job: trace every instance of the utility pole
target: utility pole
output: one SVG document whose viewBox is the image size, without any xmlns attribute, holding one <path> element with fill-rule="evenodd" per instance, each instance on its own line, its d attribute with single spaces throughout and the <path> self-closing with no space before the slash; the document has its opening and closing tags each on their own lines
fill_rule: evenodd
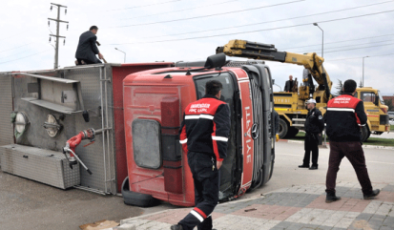
<svg viewBox="0 0 394 230">
<path fill-rule="evenodd" d="M 59 38 L 63 38 L 64 40 L 64 45 L 65 43 L 65 36 L 60 36 L 59 33 L 60 27 L 60 23 L 67 23 L 67 30 L 68 28 L 68 21 L 64 21 L 60 20 L 60 10 L 62 7 L 65 8 L 65 15 L 67 12 L 67 6 L 62 5 L 53 3 L 51 3 L 50 11 L 51 9 L 52 11 L 53 6 L 57 7 L 57 19 L 48 18 L 48 20 L 54 21 L 55 21 L 57 26 L 56 31 L 56 35 L 52 34 L 50 34 L 50 37 L 55 37 L 56 40 L 55 51 L 54 70 L 55 69 L 59 68 L 58 67 L 59 45 Z M 50 25 L 50 22 L 48 21 L 48 25 Z M 48 40 L 51 41 L 51 39 Z"/>
</svg>

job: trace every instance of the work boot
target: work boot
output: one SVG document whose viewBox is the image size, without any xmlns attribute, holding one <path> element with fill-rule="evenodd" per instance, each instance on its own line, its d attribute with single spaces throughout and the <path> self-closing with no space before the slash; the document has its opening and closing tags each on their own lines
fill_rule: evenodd
<svg viewBox="0 0 394 230">
<path fill-rule="evenodd" d="M 308 169 L 311 170 L 317 170 L 318 168 L 318 166 L 312 166 Z"/>
<path fill-rule="evenodd" d="M 339 200 L 342 198 L 337 196 L 336 197 L 335 193 L 327 193 L 326 197 L 326 201 L 324 202 L 329 203 L 334 202 Z"/>
<path fill-rule="evenodd" d="M 309 168 L 309 165 L 302 164 L 304 165 L 300 165 L 297 167 L 302 168 Z"/>
<path fill-rule="evenodd" d="M 173 225 L 171 226 L 171 230 L 183 230 L 183 229 L 182 225 L 176 224 L 178 225 Z"/>
<path fill-rule="evenodd" d="M 380 190 L 379 189 L 375 189 L 377 190 L 373 190 L 370 194 L 364 194 L 364 199 L 368 200 L 369 199 L 374 199 L 380 192 Z"/>
</svg>

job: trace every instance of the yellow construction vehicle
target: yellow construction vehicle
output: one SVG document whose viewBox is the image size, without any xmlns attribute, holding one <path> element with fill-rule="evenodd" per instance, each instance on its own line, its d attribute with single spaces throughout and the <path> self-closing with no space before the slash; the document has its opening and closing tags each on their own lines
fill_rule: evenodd
<svg viewBox="0 0 394 230">
<path fill-rule="evenodd" d="M 305 105 L 305 101 L 313 97 L 317 102 L 316 107 L 325 115 L 327 103 L 332 97 L 331 92 L 332 83 L 329 76 L 323 66 L 324 59 L 313 53 L 300 54 L 288 52 L 279 51 L 272 45 L 246 41 L 244 40 L 232 40 L 223 47 L 218 47 L 216 52 L 223 52 L 229 56 L 242 57 L 254 59 L 280 62 L 304 66 L 303 78 L 300 86 L 296 83 L 291 92 L 278 92 L 274 93 L 274 106 L 280 117 L 279 125 L 280 123 L 279 134 L 280 138 L 290 138 L 295 136 L 299 130 L 304 128 L 305 119 L 308 112 Z M 363 100 L 368 116 L 368 126 L 362 127 L 362 140 L 366 141 L 372 132 L 379 134 L 389 130 L 387 110 L 387 106 L 382 105 L 377 92 L 378 91 L 371 88 L 358 88 L 356 96 Z M 368 92 L 370 93 L 371 98 L 360 98 Z M 317 86 L 314 85 L 313 78 L 316 82 Z M 373 100 L 371 103 L 365 100 Z M 369 90 L 363 91 L 365 89 Z"/>
<path fill-rule="evenodd" d="M 362 137 L 368 139 L 371 133 L 375 134 L 380 135 L 385 132 L 389 132 L 390 130 L 388 110 L 388 106 L 384 105 L 383 99 L 380 93 L 377 89 L 373 89 L 372 87 L 364 87 L 362 88 L 357 88 L 357 93 L 356 91 L 355 97 L 359 98 L 364 102 L 364 106 L 368 117 L 369 125 L 369 129 L 367 133 L 363 133 Z"/>
</svg>

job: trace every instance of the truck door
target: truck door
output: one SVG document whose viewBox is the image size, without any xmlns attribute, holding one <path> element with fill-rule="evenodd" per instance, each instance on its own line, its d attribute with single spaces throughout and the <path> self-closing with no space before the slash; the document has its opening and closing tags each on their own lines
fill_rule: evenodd
<svg viewBox="0 0 394 230">
<path fill-rule="evenodd" d="M 221 82 L 223 86 L 222 92 L 220 100 L 225 101 L 229 105 L 231 113 L 231 126 L 230 135 L 228 141 L 228 146 L 227 155 L 220 170 L 220 200 L 223 200 L 233 195 L 235 191 L 239 188 L 240 178 L 242 171 L 242 165 L 240 168 L 240 164 L 242 161 L 242 156 L 239 139 L 240 139 L 241 132 L 239 123 L 240 123 L 237 109 L 240 103 L 238 87 L 235 83 L 236 81 L 234 76 L 228 72 L 219 74 L 198 76 L 194 77 L 197 95 L 197 99 L 202 98 L 205 94 L 205 86 L 206 82 L 214 79 Z"/>
</svg>

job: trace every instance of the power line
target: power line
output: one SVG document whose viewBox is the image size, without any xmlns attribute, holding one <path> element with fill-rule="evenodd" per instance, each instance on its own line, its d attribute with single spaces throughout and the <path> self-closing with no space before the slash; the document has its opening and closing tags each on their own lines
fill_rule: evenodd
<svg viewBox="0 0 394 230">
<path fill-rule="evenodd" d="M 360 38 L 356 39 L 352 39 L 339 41 L 333 42 L 325 43 L 325 45 L 328 44 L 333 44 L 346 42 L 351 41 L 362 40 L 372 38 L 382 37 L 387 36 L 394 35 L 394 32 L 393 34 L 389 34 L 376 36 Z M 313 46 L 321 46 L 321 44 L 313 44 L 315 45 L 302 46 L 298 47 L 286 48 L 283 50 L 288 50 L 301 48 L 305 48 Z"/>
<path fill-rule="evenodd" d="M 166 14 L 171 13 L 177 12 L 181 12 L 187 10 L 192 10 L 196 9 L 209 7 L 211 6 L 220 5 L 232 2 L 239 1 L 241 0 L 231 0 L 229 1 L 223 2 L 207 5 L 196 7 L 185 8 L 178 10 L 164 12 L 153 14 L 146 15 L 133 17 L 127 18 L 124 19 L 128 19 L 141 18 L 143 17 L 154 16 Z"/>
<path fill-rule="evenodd" d="M 161 5 L 169 3 L 178 2 L 183 0 L 172 0 L 170 1 L 169 1 L 158 3 L 143 5 L 130 7 L 118 9 L 114 9 L 110 11 L 117 11 L 126 10 L 140 8 L 148 7 L 153 6 Z"/>
<path fill-rule="evenodd" d="M 115 45 L 136 44 L 144 44 L 159 43 L 166 42 L 181 41 L 188 40 L 201 39 L 208 38 L 225 36 L 232 35 L 244 34 L 255 33 L 265 31 L 293 28 L 298 27 L 309 25 L 313 24 L 309 22 L 309 23 L 298 24 L 296 25 L 286 26 L 271 28 L 254 30 L 238 32 L 229 33 L 213 35 L 205 36 L 190 37 L 186 38 L 175 39 L 161 40 L 156 41 L 140 42 L 125 43 L 111 44 L 108 45 Z M 394 10 L 390 10 L 386 11 L 382 11 L 373 13 L 347 17 L 320 21 L 315 21 L 313 22 L 320 23 L 326 23 L 330 22 L 343 20 L 356 18 L 370 16 L 385 13 L 393 12 Z"/>
<path fill-rule="evenodd" d="M 47 50 L 40 52 L 26 56 L 19 58 L 3 62 L 0 62 L 0 64 L 2 64 L 15 61 L 22 59 L 23 59 L 34 56 L 38 55 L 42 53 L 48 52 L 50 50 Z"/>
<path fill-rule="evenodd" d="M 20 46 L 18 46 L 11 48 L 3 50 L 0 51 L 1 52 L 12 50 L 27 46 L 28 45 L 32 44 L 33 43 L 28 43 Z"/>
<path fill-rule="evenodd" d="M 394 43 L 390 43 L 388 44 L 379 45 L 373 46 L 361 47 L 357 48 L 345 49 L 338 50 L 326 52 L 326 53 L 330 53 L 343 51 L 354 50 L 368 48 L 380 47 L 383 46 L 394 45 Z"/>
<path fill-rule="evenodd" d="M 334 50 L 344 48 L 353 47 L 363 45 L 369 45 L 375 43 L 380 43 L 384 42 L 393 41 L 393 39 L 388 40 L 378 41 L 371 43 L 372 42 L 358 44 L 352 45 L 343 46 L 337 47 L 333 47 L 327 48 L 330 52 L 330 50 Z"/>
<path fill-rule="evenodd" d="M 165 21 L 161 21 L 148 23 L 136 24 L 123 26 L 115 27 L 112 28 L 121 28 L 138 26 L 149 25 L 166 23 L 180 21 L 190 20 L 199 18 L 203 18 L 221 15 L 237 13 L 255 10 L 272 7 L 290 4 L 298 2 L 304 1 L 306 0 L 298 0 L 294 1 L 282 3 L 271 5 L 257 7 L 249 8 L 241 10 L 238 10 L 226 12 L 213 14 L 208 15 L 198 16 L 186 18 L 177 19 Z"/>
<path fill-rule="evenodd" d="M 366 5 L 361 6 L 357 7 L 345 8 L 346 9 L 335 10 L 318 13 L 300 16 L 270 21 L 260 22 L 259 23 L 247 24 L 236 26 L 228 27 L 222 28 L 224 27 L 213 29 L 187 32 L 179 33 L 175 34 L 165 35 L 165 37 L 170 36 L 175 36 L 187 34 L 205 33 L 206 32 L 225 30 L 237 28 L 241 28 L 249 26 L 254 26 L 258 25 L 271 23 L 284 21 L 309 17 L 319 15 L 334 13 L 340 12 L 357 9 L 373 6 L 387 3 L 394 2 L 394 0 L 389 0 L 391 1 L 386 1 L 384 2 Z M 152 36 L 148 37 L 142 37 L 145 38 L 151 38 L 164 37 L 162 36 Z"/>
<path fill-rule="evenodd" d="M 325 62 L 331 62 L 343 60 L 358 59 L 365 57 L 366 56 L 362 56 L 358 57 L 353 57 L 347 58 L 337 59 L 329 60 L 325 60 Z M 369 58 L 372 57 L 376 57 L 385 56 L 394 55 L 394 53 L 391 53 L 387 54 L 377 55 L 369 56 Z"/>
</svg>

